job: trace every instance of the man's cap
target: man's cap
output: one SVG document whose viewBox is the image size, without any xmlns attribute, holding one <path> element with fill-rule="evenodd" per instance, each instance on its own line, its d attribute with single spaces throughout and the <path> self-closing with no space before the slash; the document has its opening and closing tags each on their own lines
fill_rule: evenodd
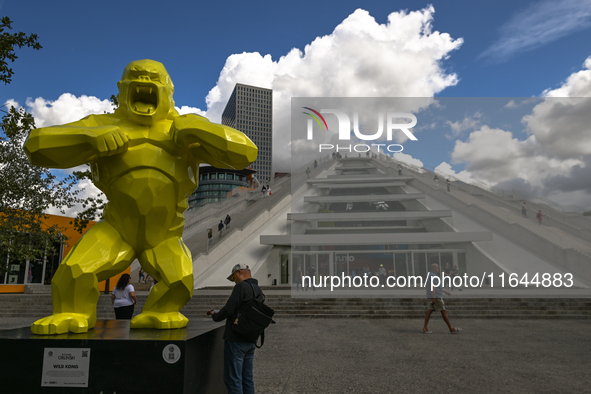
<svg viewBox="0 0 591 394">
<path fill-rule="evenodd" d="M 231 275 L 226 278 L 230 281 L 233 282 L 232 278 L 235 272 L 244 269 L 249 269 L 248 265 L 244 264 L 236 264 L 232 269 Z"/>
</svg>

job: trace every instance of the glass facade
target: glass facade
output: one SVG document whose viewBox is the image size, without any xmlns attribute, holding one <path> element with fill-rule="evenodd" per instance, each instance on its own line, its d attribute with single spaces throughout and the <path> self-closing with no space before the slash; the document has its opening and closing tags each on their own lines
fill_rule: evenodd
<svg viewBox="0 0 591 394">
<path fill-rule="evenodd" d="M 63 243 L 55 243 L 54 246 L 55 253 L 46 256 L 43 259 L 20 261 L 11 260 L 9 256 L 5 254 L 1 256 L 2 260 L 6 265 L 7 270 L 0 278 L 0 284 L 18 285 L 27 284 L 50 284 L 53 276 L 58 267 L 63 255 Z"/>
<path fill-rule="evenodd" d="M 189 208 L 196 208 L 204 205 L 208 203 L 212 203 L 224 201 L 233 190 L 239 187 L 250 187 L 250 174 L 255 171 L 249 170 L 243 170 L 239 171 L 233 170 L 219 169 L 212 167 L 200 167 L 199 185 L 197 189 L 189 198 Z"/>
<path fill-rule="evenodd" d="M 451 267 L 458 265 L 459 276 L 466 273 L 466 258 L 464 249 L 447 249 L 423 251 L 419 250 L 404 250 L 399 247 L 399 251 L 354 251 L 332 252 L 294 252 L 282 254 L 281 258 L 282 264 L 282 284 L 293 283 L 290 278 L 295 278 L 299 266 L 304 276 L 312 266 L 317 277 L 337 275 L 353 276 L 378 275 L 378 271 L 381 265 L 385 268 L 388 276 L 419 276 L 426 279 L 430 265 L 436 263 L 443 267 L 449 262 Z"/>
</svg>

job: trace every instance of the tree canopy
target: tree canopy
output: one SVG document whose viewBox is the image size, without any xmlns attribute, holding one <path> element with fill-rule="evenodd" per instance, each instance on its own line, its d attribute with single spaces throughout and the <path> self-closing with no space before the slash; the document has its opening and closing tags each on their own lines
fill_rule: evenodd
<svg viewBox="0 0 591 394">
<path fill-rule="evenodd" d="M 46 168 L 38 167 L 31 164 L 22 147 L 35 123 L 33 117 L 22 109 L 11 107 L 2 118 L 0 141 L 0 199 L 0 257 L 9 253 L 11 260 L 22 261 L 41 258 L 55 241 L 59 241 L 62 236 L 60 229 L 55 226 L 50 227 L 44 226 L 45 212 L 51 207 L 68 208 L 81 201 L 78 197 L 79 190 L 74 189 L 78 179 L 73 174 L 60 180 Z"/>
<path fill-rule="evenodd" d="M 26 35 L 24 32 L 10 33 L 4 30 L 12 30 L 12 21 L 7 16 L 0 18 L 0 81 L 2 81 L 6 84 L 8 84 L 12 81 L 13 71 L 8 65 L 8 61 L 13 62 L 18 58 L 15 52 L 15 48 L 30 47 L 37 50 L 41 49 L 42 47 L 37 40 L 37 34 Z"/>
<path fill-rule="evenodd" d="M 63 215 L 66 209 L 80 203 L 84 209 L 73 221 L 74 226 L 81 234 L 89 221 L 100 215 L 104 204 L 101 198 L 89 198 L 83 199 L 79 197 L 80 191 L 76 186 L 79 180 L 90 177 L 90 171 L 81 171 L 59 178 L 47 168 L 38 167 L 31 164 L 23 149 L 24 144 L 35 124 L 34 118 L 22 108 L 0 108 L 3 113 L 0 128 L 0 259 L 5 259 L 0 265 L 0 274 L 5 271 L 6 256 L 10 256 L 11 264 L 42 258 L 53 253 L 53 246 L 64 240 L 63 229 L 46 225 L 47 211 L 52 207 L 59 209 Z M 11 28 L 12 21 L 7 17 L 1 17 L 0 22 L 0 80 L 10 84 L 13 71 L 8 66 L 7 59 L 13 62 L 17 58 L 14 48 L 26 46 L 36 49 L 42 49 L 35 34 L 27 35 L 21 32 L 12 34 L 4 31 Z"/>
</svg>

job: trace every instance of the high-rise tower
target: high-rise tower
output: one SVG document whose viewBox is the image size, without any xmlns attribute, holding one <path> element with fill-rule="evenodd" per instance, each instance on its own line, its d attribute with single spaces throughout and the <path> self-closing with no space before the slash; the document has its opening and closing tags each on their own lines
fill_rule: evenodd
<svg viewBox="0 0 591 394">
<path fill-rule="evenodd" d="M 253 170 L 257 171 L 256 176 L 261 183 L 266 183 L 272 181 L 272 90 L 243 84 L 236 84 L 236 85 L 222 115 L 222 124 L 229 126 L 241 131 L 251 139 L 259 149 L 257 160 L 251 166 Z"/>
</svg>

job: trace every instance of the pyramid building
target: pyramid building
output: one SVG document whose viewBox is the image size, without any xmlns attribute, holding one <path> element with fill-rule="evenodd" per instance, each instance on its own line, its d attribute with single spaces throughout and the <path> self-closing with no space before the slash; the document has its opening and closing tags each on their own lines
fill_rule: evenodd
<svg viewBox="0 0 591 394">
<path fill-rule="evenodd" d="M 504 281 L 504 290 L 509 289 L 508 278 L 512 274 L 520 279 L 525 275 L 546 274 L 572 275 L 570 288 L 587 289 L 590 283 L 591 242 L 584 240 L 591 229 L 591 222 L 587 219 L 561 217 L 560 213 L 547 211 L 543 227 L 533 219 L 521 218 L 520 201 L 502 198 L 487 190 L 455 181 L 448 186 L 443 178 L 436 183 L 433 172 L 394 161 L 390 156 L 379 154 L 371 157 L 356 157 L 341 159 L 323 157 L 316 160 L 321 164 L 307 177 L 305 168 L 313 168 L 311 162 L 292 173 L 291 190 L 266 213 L 260 224 L 249 229 L 243 228 L 236 239 L 224 241 L 217 256 L 194 256 L 196 272 L 195 287 L 229 285 L 225 279 L 233 264 L 245 262 L 263 285 L 296 285 L 300 272 L 312 274 L 319 284 L 324 277 L 343 276 L 377 275 L 385 271 L 387 277 L 426 276 L 433 263 L 444 269 L 457 269 L 459 276 L 478 277 L 477 287 L 501 287 L 501 277 Z"/>
</svg>

